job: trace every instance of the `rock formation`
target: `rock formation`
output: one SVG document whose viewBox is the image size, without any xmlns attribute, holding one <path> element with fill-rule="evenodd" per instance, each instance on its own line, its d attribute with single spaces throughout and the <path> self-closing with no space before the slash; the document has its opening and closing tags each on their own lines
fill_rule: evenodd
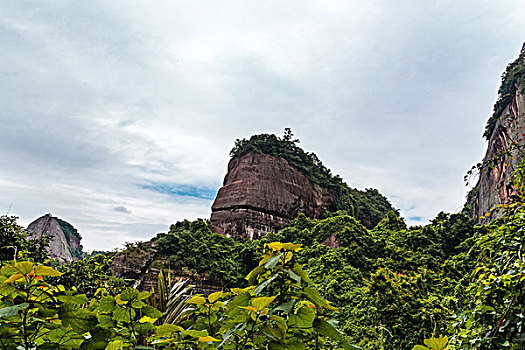
<svg viewBox="0 0 525 350">
<path fill-rule="evenodd" d="M 50 214 L 46 214 L 32 222 L 28 227 L 28 231 L 32 232 L 32 235 L 27 238 L 30 239 L 36 239 L 44 235 L 50 237 L 50 241 L 47 250 L 52 258 L 57 259 L 63 262 L 70 262 L 78 258 L 82 253 L 82 247 L 80 243 L 81 238 L 76 229 L 68 223 Z"/>
<path fill-rule="evenodd" d="M 240 157 L 231 159 L 228 165 L 228 172 L 212 206 L 211 227 L 214 232 L 229 236 L 238 235 L 252 239 L 260 237 L 271 231 L 275 231 L 283 227 L 289 219 L 294 218 L 301 212 L 312 218 L 319 218 L 323 207 L 328 208 L 334 204 L 334 199 L 327 195 L 323 195 L 322 190 L 313 186 L 309 179 L 293 168 L 282 158 L 259 153 L 250 152 Z"/>
<path fill-rule="evenodd" d="M 485 135 L 488 139 L 487 151 L 480 166 L 479 180 L 467 199 L 466 208 L 471 208 L 471 214 L 480 222 L 485 223 L 500 216 L 500 212 L 494 209 L 499 205 L 510 204 L 515 200 L 517 193 L 513 183 L 514 172 L 522 161 L 525 144 L 525 97 L 524 93 L 525 85 L 525 43 L 519 57 L 515 61 L 508 65 L 506 70 L 502 77 L 502 84 L 499 90 L 499 98 L 494 107 L 494 114 L 488 121 Z"/>
<path fill-rule="evenodd" d="M 525 96 L 516 91 L 511 103 L 506 106 L 496 124 L 488 142 L 487 150 L 483 161 L 479 180 L 475 190 L 477 192 L 474 198 L 474 216 L 481 222 L 485 223 L 499 216 L 498 211 L 492 211 L 493 208 L 500 204 L 508 204 L 513 202 L 513 198 L 517 194 L 512 182 L 513 173 L 522 159 L 522 150 L 519 146 L 524 144 L 523 140 L 525 131 Z M 511 149 L 510 153 L 506 152 Z M 513 148 L 510 147 L 514 144 Z"/>
<path fill-rule="evenodd" d="M 163 270 L 165 275 L 170 272 L 178 278 L 190 279 L 193 286 L 194 293 L 207 295 L 223 288 L 222 282 L 206 274 L 200 275 L 189 269 L 184 268 L 173 271 L 170 267 L 169 255 L 158 253 L 155 239 L 145 242 L 137 243 L 127 247 L 124 251 L 120 252 L 113 257 L 111 263 L 111 267 L 112 275 L 118 278 L 121 278 L 134 280 L 133 287 L 143 291 L 151 291 L 152 287 L 157 291 L 158 285 L 158 279 L 159 271 Z"/>
</svg>

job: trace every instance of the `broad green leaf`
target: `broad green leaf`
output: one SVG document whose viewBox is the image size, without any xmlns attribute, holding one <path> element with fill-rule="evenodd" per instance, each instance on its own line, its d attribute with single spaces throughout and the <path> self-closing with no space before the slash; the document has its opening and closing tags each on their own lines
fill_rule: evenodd
<svg viewBox="0 0 525 350">
<path fill-rule="evenodd" d="M 144 307 L 145 306 L 147 305 L 142 301 L 140 300 L 133 300 L 131 303 L 131 307 L 135 308 L 136 309 L 140 309 Z"/>
<path fill-rule="evenodd" d="M 113 320 L 123 322 L 128 322 L 128 323 L 132 321 L 136 314 L 135 310 L 133 309 L 129 309 L 123 308 L 119 306 L 114 310 L 113 315 Z"/>
<path fill-rule="evenodd" d="M 133 288 L 129 288 L 128 286 L 120 295 L 120 299 L 123 301 L 131 301 L 138 298 L 139 294 L 139 291 Z"/>
<path fill-rule="evenodd" d="M 114 323 L 112 317 L 108 315 L 97 315 L 98 325 L 102 327 L 109 328 L 110 328 L 114 327 Z"/>
<path fill-rule="evenodd" d="M 147 316 L 143 316 L 139 321 L 139 323 L 153 323 L 158 319 L 156 318 L 152 318 Z"/>
<path fill-rule="evenodd" d="M 288 327 L 285 319 L 279 316 L 275 315 L 270 315 L 269 318 L 270 320 L 274 321 L 278 328 L 284 333 L 285 333 Z"/>
<path fill-rule="evenodd" d="M 174 333 L 178 332 L 182 332 L 185 330 L 181 327 L 176 325 L 170 324 L 164 324 L 156 328 L 156 333 L 158 336 L 165 337 L 170 336 Z"/>
<path fill-rule="evenodd" d="M 52 330 L 46 334 L 46 338 L 52 342 L 60 346 L 60 348 L 78 348 L 82 343 L 85 339 L 84 337 L 74 332 L 69 329 L 63 327 Z"/>
<path fill-rule="evenodd" d="M 272 250 L 274 250 L 278 251 L 284 248 L 284 244 L 280 242 L 271 242 L 273 243 L 269 243 L 265 245 Z"/>
<path fill-rule="evenodd" d="M 148 316 L 152 318 L 157 318 L 157 319 L 163 316 L 164 315 L 162 312 L 151 306 L 147 305 L 142 308 L 141 311 L 144 316 Z"/>
<path fill-rule="evenodd" d="M 274 268 L 277 264 L 278 263 L 280 258 L 282 257 L 284 253 L 280 253 L 280 254 L 270 257 L 266 262 L 264 266 L 265 268 L 270 270 Z"/>
<path fill-rule="evenodd" d="M 110 296 L 105 296 L 100 299 L 96 308 L 96 311 L 102 313 L 108 313 L 113 312 L 116 307 L 116 303 L 114 298 Z"/>
<path fill-rule="evenodd" d="M 282 250 L 289 251 L 297 251 L 303 248 L 301 246 L 300 244 L 289 243 L 273 242 L 265 245 L 272 250 L 278 251 Z"/>
<path fill-rule="evenodd" d="M 50 267 L 40 265 L 35 268 L 34 271 L 36 275 L 45 276 L 61 276 L 63 273 L 56 270 Z"/>
<path fill-rule="evenodd" d="M 320 319 L 316 319 L 315 324 L 314 322 L 314 327 L 320 334 L 328 337 L 337 342 L 340 342 L 343 338 L 343 336 L 341 332 L 340 332 L 334 327 L 331 324 L 324 320 Z"/>
<path fill-rule="evenodd" d="M 96 325 L 97 321 L 96 317 L 88 310 L 79 308 L 77 304 L 71 303 L 65 303 L 61 305 L 58 313 L 63 325 L 71 327 L 76 333 L 81 334 L 87 332 Z"/>
<path fill-rule="evenodd" d="M 430 349 L 424 346 L 420 345 L 417 345 L 413 347 L 412 350 L 430 350 Z"/>
<path fill-rule="evenodd" d="M 249 282 L 250 285 L 255 285 L 257 282 L 258 276 L 266 271 L 265 267 L 263 266 L 259 266 L 255 268 L 244 278 Z"/>
<path fill-rule="evenodd" d="M 293 270 L 296 274 L 300 276 L 302 280 L 308 284 L 312 285 L 314 284 L 312 280 L 310 279 L 308 275 L 303 269 L 301 265 L 297 263 L 295 263 Z"/>
<path fill-rule="evenodd" d="M 206 330 L 198 331 L 200 330 L 187 330 L 183 332 L 186 335 L 188 335 L 195 338 L 208 336 L 208 334 Z"/>
<path fill-rule="evenodd" d="M 200 342 L 208 342 L 219 341 L 219 340 L 210 336 L 206 336 L 202 337 L 199 337 L 198 340 Z"/>
<path fill-rule="evenodd" d="M 268 349 L 271 350 L 285 350 L 286 348 L 279 343 L 275 341 L 273 341 L 268 345 Z"/>
<path fill-rule="evenodd" d="M 24 277 L 26 276 L 20 273 L 15 273 L 15 274 L 11 276 L 6 280 L 3 283 L 7 284 L 18 280 L 26 278 Z"/>
<path fill-rule="evenodd" d="M 289 316 L 289 323 L 293 326 L 299 328 L 305 328 L 312 327 L 313 322 L 315 318 L 315 310 L 307 306 L 302 306 L 296 310 L 295 313 Z"/>
<path fill-rule="evenodd" d="M 185 303 L 199 305 L 203 305 L 206 303 L 206 299 L 199 294 L 194 296 Z"/>
<path fill-rule="evenodd" d="M 256 295 L 257 295 L 269 285 L 272 281 L 276 279 L 279 275 L 277 273 L 270 278 L 264 281 L 255 288 L 254 293 Z"/>
<path fill-rule="evenodd" d="M 224 293 L 222 291 L 218 291 L 218 292 L 211 293 L 208 297 L 208 301 L 211 303 L 213 303 L 222 297 L 223 297 Z"/>
<path fill-rule="evenodd" d="M 13 316 L 17 314 L 19 310 L 25 309 L 29 307 L 29 304 L 27 303 L 24 303 L 16 305 L 2 308 L 0 308 L 0 317 L 6 317 Z"/>
<path fill-rule="evenodd" d="M 239 308 L 239 306 L 249 306 L 250 302 L 251 296 L 249 292 L 243 292 L 237 296 L 227 304 L 227 314 L 228 318 L 234 318 L 238 315 L 243 313 L 242 309 Z"/>
<path fill-rule="evenodd" d="M 88 302 L 88 299 L 85 294 L 81 294 L 79 295 L 61 295 L 57 297 L 59 301 L 64 302 L 62 303 L 69 302 L 74 303 L 78 305 L 83 304 Z"/>
<path fill-rule="evenodd" d="M 100 324 L 94 327 L 95 328 L 90 329 L 89 334 L 91 335 L 91 339 L 95 342 L 101 341 L 105 341 L 111 338 L 112 334 L 112 330 L 108 329 L 112 327 L 105 327 L 104 325 Z"/>
<path fill-rule="evenodd" d="M 245 309 L 252 312 L 257 312 L 257 309 L 255 307 L 249 306 L 239 306 L 239 308 Z"/>
<path fill-rule="evenodd" d="M 322 297 L 317 289 L 313 287 L 309 286 L 305 288 L 304 287 L 303 292 L 304 296 L 318 307 L 323 307 L 327 308 L 331 310 L 336 310 L 338 309 L 332 306 L 331 306 L 329 302 Z"/>
<path fill-rule="evenodd" d="M 150 292 L 140 292 L 137 297 L 138 300 L 143 300 L 148 298 L 154 293 Z"/>
<path fill-rule="evenodd" d="M 16 273 L 20 273 L 24 275 L 28 275 L 30 272 L 34 270 L 34 264 L 31 262 L 25 261 L 21 261 L 23 262 L 17 262 L 12 265 L 10 265 L 6 266 L 6 268 Z"/>
<path fill-rule="evenodd" d="M 296 274 L 292 271 L 288 269 L 284 269 L 284 270 L 290 277 L 291 278 L 297 282 L 300 283 L 301 281 L 301 277 Z"/>
<path fill-rule="evenodd" d="M 303 350 L 305 349 L 305 345 L 300 341 L 296 339 L 293 339 L 289 341 L 287 345 L 287 349 L 292 350 Z"/>
<path fill-rule="evenodd" d="M 443 350 L 448 342 L 448 337 L 446 336 L 441 336 L 438 338 L 434 338 L 426 339 L 424 340 L 424 344 L 428 346 L 430 348 L 436 350 Z"/>
<path fill-rule="evenodd" d="M 272 296 L 274 297 L 260 297 L 252 299 L 251 304 L 258 310 L 256 311 L 261 311 L 273 301 L 276 297 L 277 296 Z"/>
<path fill-rule="evenodd" d="M 105 350 L 122 350 L 123 348 L 123 341 L 121 340 L 113 340 L 115 341 L 111 341 L 106 347 Z"/>
<path fill-rule="evenodd" d="M 284 250 L 289 251 L 298 251 L 302 249 L 302 246 L 300 244 L 288 243 L 284 243 Z"/>
<path fill-rule="evenodd" d="M 145 335 L 149 333 L 155 329 L 155 325 L 154 327 L 153 323 L 147 322 L 141 323 L 137 322 L 133 322 L 133 328 L 137 333 L 141 335 Z"/>
</svg>

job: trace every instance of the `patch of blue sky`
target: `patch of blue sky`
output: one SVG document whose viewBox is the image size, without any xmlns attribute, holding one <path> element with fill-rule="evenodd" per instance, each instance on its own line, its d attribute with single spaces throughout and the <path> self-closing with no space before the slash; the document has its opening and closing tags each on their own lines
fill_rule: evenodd
<svg viewBox="0 0 525 350">
<path fill-rule="evenodd" d="M 409 217 L 408 220 L 419 222 L 420 222 L 424 219 L 420 216 L 411 216 L 413 217 Z"/>
<path fill-rule="evenodd" d="M 205 187 L 200 187 L 191 185 L 181 184 L 159 183 L 151 183 L 147 184 L 140 185 L 141 188 L 154 191 L 159 193 L 171 195 L 176 196 L 185 196 L 198 198 L 202 199 L 213 200 L 217 192 L 217 189 L 212 189 Z"/>
</svg>

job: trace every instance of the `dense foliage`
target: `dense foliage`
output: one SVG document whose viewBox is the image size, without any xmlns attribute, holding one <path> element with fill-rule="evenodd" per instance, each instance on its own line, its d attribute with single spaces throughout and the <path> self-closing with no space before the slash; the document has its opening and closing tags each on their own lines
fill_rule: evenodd
<svg viewBox="0 0 525 350">
<path fill-rule="evenodd" d="M 0 348 L 50 348 L 115 349 L 148 346 L 152 348 L 267 349 L 326 349 L 356 345 L 368 349 L 431 349 L 430 344 L 437 340 L 451 349 L 479 349 L 522 348 L 524 298 L 523 293 L 523 250 L 525 206 L 520 202 L 506 208 L 506 215 L 487 226 L 479 225 L 464 215 L 439 213 L 428 225 L 410 227 L 394 212 L 389 212 L 371 231 L 344 211 L 332 213 L 326 219 L 311 219 L 301 214 L 282 230 L 255 241 L 229 238 L 211 233 L 207 220 L 178 222 L 154 240 L 157 255 L 169 261 L 171 272 L 198 279 L 205 275 L 225 290 L 206 296 L 200 294 L 189 301 L 191 318 L 177 317 L 178 325 L 164 324 L 163 314 L 149 304 L 153 294 L 124 287 L 123 282 L 109 276 L 109 256 L 100 255 L 53 268 L 30 262 L 12 262 L 14 257 L 9 254 L 3 259 L 4 268 L 0 271 Z M 4 218 L 3 236 L 12 238 L 10 243 L 23 248 L 26 235 L 13 218 Z M 24 248 L 18 251 L 17 258 L 44 261 L 38 254 Z M 143 251 L 136 245 L 129 245 L 129 250 Z M 344 335 L 335 329 L 336 323 Z M 261 253 L 264 261 L 258 263 Z"/>
<path fill-rule="evenodd" d="M 321 162 L 314 152 L 306 152 L 298 146 L 299 140 L 293 139 L 293 135 L 290 129 L 286 128 L 282 138 L 272 134 L 264 134 L 254 135 L 249 139 L 237 139 L 233 148 L 230 153 L 231 158 L 240 157 L 250 152 L 261 153 L 285 159 L 288 164 L 306 176 L 321 192 L 325 192 L 335 200 L 335 207 L 330 209 L 334 211 L 339 210 L 345 210 L 351 215 L 364 223 L 364 225 L 371 228 L 381 220 L 387 212 L 394 209 L 386 198 L 374 189 L 367 189 L 363 191 L 351 188 L 343 181 L 339 175 L 333 175 L 330 170 Z"/>
<path fill-rule="evenodd" d="M 474 239 L 486 233 L 486 229 L 464 215 L 440 213 L 429 225 L 408 228 L 402 219 L 394 211 L 390 212 L 370 231 L 345 211 L 339 211 L 322 220 L 312 219 L 301 214 L 278 233 L 271 233 L 259 240 L 235 239 L 211 233 L 208 221 L 198 220 L 193 222 L 183 221 L 171 226 L 170 233 L 158 235 L 156 242 L 159 255 L 169 257 L 170 269 L 177 274 L 192 276 L 198 280 L 211 277 L 219 287 L 248 287 L 249 283 L 242 278 L 249 270 L 257 266 L 256 257 L 266 244 L 276 241 L 300 244 L 304 248 L 295 253 L 296 262 L 305 265 L 305 269 L 323 296 L 334 303 L 340 311 L 337 317 L 340 327 L 350 338 L 351 342 L 366 348 L 377 349 L 384 348 L 405 349 L 420 343 L 438 332 L 445 333 L 450 319 L 465 301 L 465 289 L 470 284 L 466 277 L 474 265 L 478 249 L 474 247 Z"/>
<path fill-rule="evenodd" d="M 244 278 L 252 268 L 257 265 L 258 259 L 256 252 L 257 242 L 242 238 L 232 239 L 211 232 L 208 221 L 198 220 L 192 222 L 185 220 L 171 226 L 168 234 L 159 234 L 156 243 L 159 254 L 167 256 L 169 260 L 169 268 L 183 275 L 183 269 L 191 274 L 205 275 L 219 285 L 226 287 L 240 287 L 244 282 Z"/>
<path fill-rule="evenodd" d="M 516 92 L 525 93 L 525 44 L 524 44 L 518 58 L 513 62 L 508 65 L 505 71 L 502 75 L 502 82 L 498 92 L 498 99 L 494 106 L 493 114 L 489 119 L 485 128 L 484 137 L 489 140 L 494 130 L 496 123 L 506 106 L 511 102 L 514 97 Z"/>
<path fill-rule="evenodd" d="M 124 287 L 116 296 L 106 287 L 100 287 L 91 298 L 73 288 L 66 288 L 55 281 L 64 274 L 50 267 L 26 261 L 8 263 L 0 271 L 0 349 L 139 349 L 271 349 L 355 349 L 337 329 L 331 316 L 337 309 L 322 297 L 300 264 L 294 261 L 294 253 L 301 249 L 300 245 L 274 242 L 266 245 L 264 255 L 258 266 L 246 278 L 251 286 L 243 289 L 233 288 L 229 292 L 219 291 L 204 297 L 197 294 L 186 302 L 194 308 L 187 309 L 185 319 L 178 324 L 167 323 L 159 324 L 164 314 L 147 303 L 153 293 Z"/>
<path fill-rule="evenodd" d="M 48 254 L 46 248 L 49 242 L 49 238 L 44 236 L 38 239 L 30 240 L 26 239 L 32 234 L 16 223 L 17 217 L 13 216 L 2 215 L 0 218 L 0 267 L 2 262 L 17 259 L 25 259 L 35 261 L 42 261 L 47 258 Z"/>
</svg>

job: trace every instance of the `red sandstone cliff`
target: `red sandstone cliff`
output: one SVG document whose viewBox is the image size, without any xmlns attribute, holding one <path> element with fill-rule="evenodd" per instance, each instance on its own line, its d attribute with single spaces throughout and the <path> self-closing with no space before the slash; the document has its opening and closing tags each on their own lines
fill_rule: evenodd
<svg viewBox="0 0 525 350">
<path fill-rule="evenodd" d="M 477 191 L 474 204 L 474 216 L 481 222 L 485 223 L 495 218 L 499 217 L 499 212 L 490 210 L 499 204 L 508 204 L 513 202 L 513 197 L 517 194 L 512 182 L 513 173 L 522 159 L 522 154 L 523 150 L 519 146 L 525 144 L 523 135 L 525 132 L 525 96 L 516 91 L 513 99 L 504 109 L 496 123 L 495 127 L 488 142 L 488 147 L 483 162 L 484 166 L 482 168 L 477 186 Z M 515 148 L 509 154 L 505 152 L 510 149 L 513 142 L 517 143 Z"/>
<path fill-rule="evenodd" d="M 334 205 L 333 198 L 322 194 L 323 190 L 317 186 L 312 185 L 309 179 L 292 167 L 282 158 L 259 153 L 250 152 L 238 158 L 233 158 L 228 164 L 228 172 L 212 206 L 211 225 L 212 231 L 229 236 L 236 235 L 252 238 L 258 238 L 269 232 L 274 232 L 283 227 L 288 219 L 294 218 L 301 212 L 312 218 L 319 218 L 323 207 L 329 207 Z"/>
</svg>

